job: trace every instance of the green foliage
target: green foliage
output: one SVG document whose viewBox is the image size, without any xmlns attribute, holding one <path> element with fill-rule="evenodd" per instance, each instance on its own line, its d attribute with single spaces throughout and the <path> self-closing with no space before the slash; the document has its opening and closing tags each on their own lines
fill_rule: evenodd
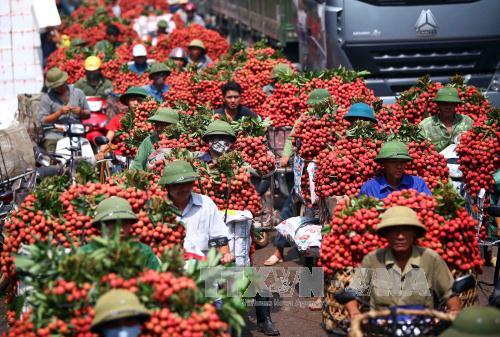
<svg viewBox="0 0 500 337">
<path fill-rule="evenodd" d="M 265 136 L 267 132 L 267 128 L 268 128 L 272 125 L 272 121 L 269 117 L 263 120 L 259 118 L 253 118 L 249 116 L 245 116 L 239 120 L 230 122 L 231 125 L 237 134 L 243 134 L 247 136 L 259 137 L 260 136 Z"/>
<path fill-rule="evenodd" d="M 50 214 L 57 216 L 61 214 L 63 210 L 63 206 L 59 199 L 61 194 L 61 193 L 65 191 L 68 185 L 68 180 L 67 176 L 55 176 L 46 178 L 39 184 L 34 192 L 36 197 L 35 208 L 39 210 L 43 210 L 45 212 L 50 212 Z"/>
<path fill-rule="evenodd" d="M 438 203 L 436 208 L 436 212 L 444 217 L 449 220 L 456 217 L 457 212 L 460 208 L 464 207 L 465 203 L 464 199 L 458 194 L 456 190 L 453 186 L 451 182 L 440 182 L 440 184 L 434 189 L 433 194 L 434 197 Z"/>
</svg>

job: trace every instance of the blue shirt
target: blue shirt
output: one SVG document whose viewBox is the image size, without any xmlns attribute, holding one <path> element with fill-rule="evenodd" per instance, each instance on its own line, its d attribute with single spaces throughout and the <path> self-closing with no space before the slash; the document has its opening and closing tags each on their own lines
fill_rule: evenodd
<svg viewBox="0 0 500 337">
<path fill-rule="evenodd" d="M 153 84 L 149 84 L 142 87 L 144 89 L 145 89 L 149 96 L 151 96 L 158 102 L 163 102 L 164 99 L 163 94 L 169 90 L 170 88 L 170 86 L 165 84 L 162 90 L 158 90 Z"/>
<path fill-rule="evenodd" d="M 133 72 L 137 74 L 142 74 L 147 70 L 149 65 L 146 63 L 142 65 L 137 65 L 134 61 L 133 63 L 128 65 L 128 70 Z"/>
<path fill-rule="evenodd" d="M 379 176 L 372 179 L 364 183 L 362 187 L 358 196 L 366 195 L 377 198 L 382 199 L 388 196 L 391 192 L 407 189 L 411 189 L 415 190 L 420 193 L 422 192 L 430 196 L 431 192 L 423 179 L 419 177 L 405 174 L 402 178 L 400 185 L 395 189 L 391 186 L 389 184 L 384 176 Z"/>
</svg>

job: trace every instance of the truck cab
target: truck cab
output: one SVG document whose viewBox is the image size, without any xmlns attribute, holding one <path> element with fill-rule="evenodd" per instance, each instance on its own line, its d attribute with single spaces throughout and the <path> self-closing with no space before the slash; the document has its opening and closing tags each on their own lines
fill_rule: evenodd
<svg viewBox="0 0 500 337">
<path fill-rule="evenodd" d="M 497 21 L 500 14 L 500 1 L 494 0 L 328 0 L 323 5 L 325 10 L 326 64 L 328 68 L 340 66 L 369 71 L 368 84 L 378 96 L 392 96 L 413 85 L 418 77 L 429 74 L 433 80 L 447 82 L 448 78 L 457 74 L 465 75 L 468 84 L 483 88 L 491 88 L 490 99 L 499 97 L 498 87 L 492 83 L 500 61 L 500 26 Z"/>
</svg>

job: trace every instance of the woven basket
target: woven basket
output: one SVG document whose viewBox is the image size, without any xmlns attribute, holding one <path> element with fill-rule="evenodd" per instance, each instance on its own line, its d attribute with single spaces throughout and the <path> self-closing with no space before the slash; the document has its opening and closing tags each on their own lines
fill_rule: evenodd
<svg viewBox="0 0 500 337">
<path fill-rule="evenodd" d="M 463 308 L 475 306 L 478 302 L 478 290 L 477 283 L 478 277 L 477 273 L 473 273 L 473 275 L 476 281 L 476 286 L 464 292 L 459 294 L 459 298 L 461 303 L 461 307 Z M 452 270 L 452 275 L 454 279 L 464 275 L 464 273 L 460 271 L 454 270 Z"/>
<path fill-rule="evenodd" d="M 427 309 L 423 310 L 407 309 L 396 309 L 396 315 L 416 315 L 419 317 L 411 320 L 411 324 L 405 322 L 403 330 L 402 324 L 393 325 L 391 310 L 386 309 L 384 310 L 367 312 L 355 318 L 352 322 L 349 337 L 374 337 L 397 336 L 407 336 L 432 337 L 438 336 L 451 325 L 454 316 L 439 311 Z"/>
<path fill-rule="evenodd" d="M 335 329 L 339 329 L 346 332 L 350 323 L 348 312 L 343 305 L 336 301 L 334 294 L 340 291 L 348 286 L 354 274 L 354 268 L 348 268 L 336 273 L 333 277 L 327 277 L 325 280 L 325 296 L 323 300 L 323 307 L 322 311 L 323 321 L 323 327 L 326 331 L 331 332 Z M 361 306 L 360 311 L 366 311 L 367 307 Z"/>
</svg>

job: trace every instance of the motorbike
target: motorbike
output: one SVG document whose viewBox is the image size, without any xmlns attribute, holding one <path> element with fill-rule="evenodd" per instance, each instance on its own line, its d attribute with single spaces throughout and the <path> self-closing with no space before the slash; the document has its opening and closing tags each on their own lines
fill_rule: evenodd
<svg viewBox="0 0 500 337">
<path fill-rule="evenodd" d="M 87 96 L 87 100 L 91 113 L 89 118 L 82 121 L 82 122 L 86 127 L 86 137 L 90 142 L 96 152 L 98 151 L 97 145 L 95 142 L 95 138 L 99 136 L 106 136 L 106 131 L 105 126 L 110 120 L 106 112 L 107 105 L 107 101 L 101 97 Z"/>
<path fill-rule="evenodd" d="M 373 306 L 363 300 L 361 295 L 354 289 L 346 288 L 334 294 L 334 298 L 341 304 L 344 305 L 353 300 L 356 300 L 367 307 L 372 307 L 372 310 L 355 318 L 351 323 L 351 329 L 356 331 L 353 335 L 365 337 L 372 336 L 420 336 L 424 337 L 431 336 L 437 336 L 449 327 L 451 322 L 446 320 L 444 313 L 437 310 L 431 310 L 419 305 L 408 305 L 391 307 L 389 310 L 381 311 L 373 310 Z M 458 295 L 467 291 L 476 286 L 476 279 L 470 274 L 456 278 L 452 287 L 452 293 Z M 333 332 L 335 336 L 347 336 L 348 332 L 343 329 L 336 328 Z M 440 303 L 443 308 L 445 303 Z"/>
<path fill-rule="evenodd" d="M 102 153 L 102 157 L 98 157 L 98 159 L 95 164 L 97 169 L 99 178 L 101 183 L 105 182 L 107 178 L 116 173 L 121 172 L 127 167 L 127 161 L 125 157 L 116 154 L 112 146 L 107 138 L 103 136 L 99 136 L 95 138 L 95 142 L 98 148 L 100 148 L 104 145 L 109 145 Z"/>
<path fill-rule="evenodd" d="M 78 165 L 79 162 L 83 160 L 92 165 L 95 165 L 95 156 L 94 151 L 89 141 L 85 137 L 86 134 L 84 125 L 80 123 L 72 123 L 74 124 L 54 125 L 54 127 L 60 130 L 64 130 L 64 137 L 58 140 L 56 145 L 56 149 L 53 155 L 60 164 L 65 167 L 66 173 L 67 173 L 71 183 L 73 183 Z"/>
</svg>

